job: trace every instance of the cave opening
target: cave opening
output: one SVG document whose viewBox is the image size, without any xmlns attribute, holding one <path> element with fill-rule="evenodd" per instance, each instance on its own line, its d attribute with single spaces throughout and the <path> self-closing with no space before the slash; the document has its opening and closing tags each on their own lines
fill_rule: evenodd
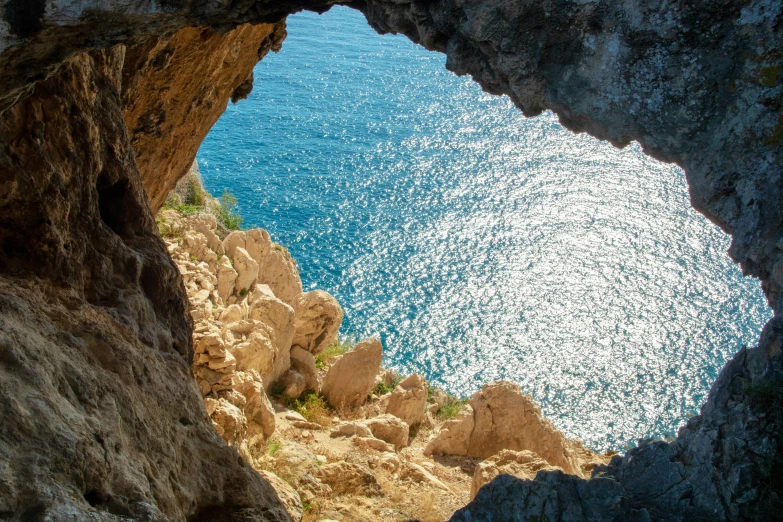
<svg viewBox="0 0 783 522">
<path fill-rule="evenodd" d="M 288 18 L 288 36 L 279 55 L 268 56 L 254 68 L 255 87 L 248 99 L 230 107 L 200 147 L 198 159 L 206 188 L 217 196 L 227 189 L 237 196 L 246 226 L 268 228 L 274 240 L 288 247 L 299 265 L 305 289 L 322 288 L 336 296 L 347 312 L 342 334 L 359 339 L 376 333 L 383 339 L 387 364 L 405 373 L 418 372 L 453 393 L 467 397 L 487 382 L 504 379 L 522 384 L 559 428 L 597 450 L 620 449 L 637 438 L 673 436 L 678 426 L 697 411 L 724 363 L 743 345 L 753 345 L 770 313 L 757 282 L 743 277 L 725 254 L 730 239 L 691 207 L 682 170 L 647 157 L 636 143 L 622 150 L 563 128 L 551 112 L 529 121 L 506 99 L 485 95 L 470 79 L 458 78 L 444 69 L 442 55 L 427 52 L 401 36 L 377 36 L 357 11 L 338 6 L 322 16 L 307 12 Z"/>
</svg>

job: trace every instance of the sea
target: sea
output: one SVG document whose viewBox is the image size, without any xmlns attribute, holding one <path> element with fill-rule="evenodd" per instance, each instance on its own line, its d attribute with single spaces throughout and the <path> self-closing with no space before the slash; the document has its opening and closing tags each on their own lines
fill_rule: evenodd
<svg viewBox="0 0 783 522">
<path fill-rule="evenodd" d="M 690 207 L 687 183 L 680 167 L 650 159 L 635 142 L 622 150 L 583 134 L 574 134 L 562 127 L 552 112 L 527 120 L 508 98 L 486 94 L 468 77 L 458 77 L 445 69 L 445 56 L 421 48 L 401 35 L 377 35 L 358 11 L 338 6 L 323 15 L 305 12 L 288 17 L 288 35 L 279 54 L 271 54 L 255 67 L 255 87 L 249 98 L 229 107 L 202 144 L 197 157 L 206 188 L 216 196 L 230 190 L 238 199 L 245 227 L 263 227 L 296 258 L 305 289 L 324 289 L 336 297 L 346 312 L 340 335 L 353 341 L 377 335 L 384 345 L 384 364 L 405 374 L 416 372 L 458 397 L 469 397 L 488 382 L 504 379 L 518 383 L 560 430 L 595 450 L 623 450 L 641 438 L 670 436 L 699 409 L 724 363 L 744 345 L 753 345 L 770 313 L 757 280 L 745 278 L 726 254 L 730 237 Z"/>
</svg>

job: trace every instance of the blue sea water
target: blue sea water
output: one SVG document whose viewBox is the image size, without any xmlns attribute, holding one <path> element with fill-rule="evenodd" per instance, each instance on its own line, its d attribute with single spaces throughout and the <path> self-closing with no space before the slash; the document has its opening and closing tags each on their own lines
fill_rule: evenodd
<svg viewBox="0 0 783 522">
<path fill-rule="evenodd" d="M 458 78 L 444 69 L 445 57 L 422 49 L 401 36 L 378 36 L 359 13 L 339 6 L 322 16 L 307 13 L 291 16 L 282 52 L 265 58 L 255 69 L 255 89 L 248 99 L 230 107 L 205 140 L 197 156 L 207 189 L 216 195 L 229 188 L 238 198 L 246 226 L 266 228 L 296 259 L 306 289 L 323 288 L 337 297 L 346 311 L 342 334 L 358 339 L 377 334 L 384 342 L 385 364 L 406 373 L 417 371 L 454 394 L 467 397 L 489 381 L 507 379 L 522 385 L 560 429 L 595 449 L 616 449 L 637 438 L 671 433 L 699 407 L 722 366 L 742 345 L 754 343 L 769 313 L 757 281 L 745 279 L 725 254 L 730 239 L 690 207 L 683 171 L 647 158 L 635 143 L 622 151 L 585 135 L 570 134 L 551 113 L 526 120 L 507 98 L 487 95 L 468 78 Z"/>
</svg>

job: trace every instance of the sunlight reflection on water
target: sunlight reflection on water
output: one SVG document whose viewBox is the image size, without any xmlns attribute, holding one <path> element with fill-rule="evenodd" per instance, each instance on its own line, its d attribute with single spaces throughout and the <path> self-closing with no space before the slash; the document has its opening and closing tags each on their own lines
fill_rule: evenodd
<svg viewBox="0 0 783 522">
<path fill-rule="evenodd" d="M 358 12 L 336 7 L 322 18 L 310 13 L 289 17 L 289 36 L 280 55 L 268 57 L 255 69 L 256 87 L 249 99 L 229 108 L 203 144 L 198 156 L 206 185 L 215 194 L 229 187 L 239 198 L 248 225 L 264 227 L 297 258 L 306 289 L 323 288 L 337 297 L 347 311 L 343 333 L 359 338 L 379 334 L 385 346 L 385 363 L 404 372 L 418 371 L 455 394 L 469 395 L 491 380 L 510 379 L 532 394 L 559 428 L 596 449 L 617 448 L 634 438 L 673 431 L 701 402 L 724 362 L 744 343 L 754 343 L 769 314 L 757 281 L 745 280 L 725 254 L 729 238 L 690 208 L 682 170 L 647 158 L 635 144 L 621 151 L 584 135 L 574 135 L 562 128 L 551 113 L 528 121 L 507 99 L 486 95 L 468 79 L 455 77 L 443 69 L 444 57 L 416 47 L 403 37 L 376 36 Z"/>
</svg>

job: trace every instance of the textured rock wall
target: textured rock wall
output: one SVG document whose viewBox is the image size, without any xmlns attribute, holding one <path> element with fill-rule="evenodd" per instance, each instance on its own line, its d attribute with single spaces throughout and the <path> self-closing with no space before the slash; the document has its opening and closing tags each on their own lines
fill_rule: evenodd
<svg viewBox="0 0 783 522">
<path fill-rule="evenodd" d="M 191 331 L 181 279 L 159 236 L 141 184 L 120 104 L 121 75 L 125 54 L 122 46 L 72 58 L 0 118 L 0 309 L 0 514 L 24 520 L 109 519 L 113 515 L 145 520 L 234 520 L 288 520 L 273 490 L 221 440 L 208 421 L 189 367 L 192 356 Z"/>
<path fill-rule="evenodd" d="M 250 519 L 282 513 L 266 484 L 244 468 L 209 428 L 188 368 L 192 356 L 181 283 L 156 234 L 149 204 L 157 207 L 229 96 L 245 93 L 249 72 L 239 70 L 276 43 L 280 29 L 243 29 L 248 35 L 234 39 L 228 31 L 247 22 L 274 24 L 296 9 L 327 9 L 329 0 L 266 1 L 140 0 L 7 0 L 0 8 L 0 230 L 2 416 L 0 513 L 44 517 L 100 510 L 142 517 L 184 519 L 213 511 L 228 518 L 244 509 Z M 648 154 L 685 167 L 694 206 L 732 235 L 731 256 L 761 280 L 771 304 L 778 310 L 783 274 L 783 236 L 780 183 L 783 124 L 781 97 L 781 0 L 742 0 L 713 2 L 521 0 L 354 1 L 378 32 L 401 32 L 425 47 L 446 53 L 449 70 L 471 75 L 489 92 L 507 94 L 528 116 L 553 109 L 566 127 L 623 145 L 637 139 Z M 554 519 L 630 517 L 661 519 L 760 520 L 780 512 L 781 484 L 775 465 L 781 460 L 781 326 L 776 318 L 768 324 L 758 347 L 738 352 L 716 382 L 701 414 L 684 426 L 676 443 L 646 443 L 596 473 L 608 480 L 596 486 L 550 474 L 503 489 L 494 482 L 482 489 L 464 513 L 493 513 L 504 494 L 517 506 L 525 488 L 553 495 Z M 222 53 L 242 67 L 226 69 L 211 53 Z M 174 34 L 191 25 L 214 29 L 198 32 Z M 600 504 L 609 491 L 620 504 Z M 213 77 L 198 65 L 213 62 Z M 582 514 L 569 510 L 578 496 Z"/>
<path fill-rule="evenodd" d="M 123 69 L 122 98 L 125 118 L 136 154 L 136 162 L 153 211 L 157 212 L 177 181 L 187 172 L 203 139 L 225 109 L 229 98 L 235 103 L 247 96 L 253 86 L 253 66 L 271 50 L 278 50 L 286 34 L 284 21 L 276 24 L 244 25 L 225 34 L 217 34 L 212 28 L 184 28 L 169 38 L 150 37 L 144 43 L 128 48 Z"/>
</svg>

